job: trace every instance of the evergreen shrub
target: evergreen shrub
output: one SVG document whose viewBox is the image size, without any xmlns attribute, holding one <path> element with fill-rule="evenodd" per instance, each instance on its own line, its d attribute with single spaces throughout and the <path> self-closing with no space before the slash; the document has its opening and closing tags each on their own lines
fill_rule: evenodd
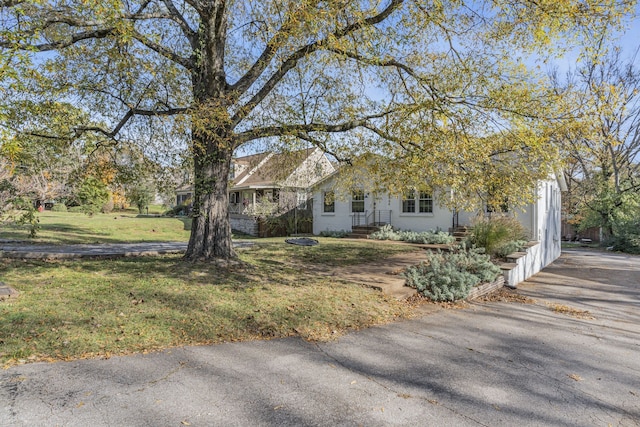
<svg viewBox="0 0 640 427">
<path fill-rule="evenodd" d="M 54 212 L 66 212 L 68 211 L 67 206 L 63 203 L 56 203 L 52 206 L 51 210 Z"/>
</svg>

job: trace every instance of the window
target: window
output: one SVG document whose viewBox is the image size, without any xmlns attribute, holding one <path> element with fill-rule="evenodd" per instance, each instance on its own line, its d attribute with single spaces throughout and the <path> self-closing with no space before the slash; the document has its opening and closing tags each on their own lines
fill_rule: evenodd
<svg viewBox="0 0 640 427">
<path fill-rule="evenodd" d="M 305 192 L 299 191 L 297 192 L 296 193 L 296 206 L 300 209 L 306 210 L 307 208 L 307 195 Z"/>
<path fill-rule="evenodd" d="M 323 193 L 323 212 L 326 213 L 334 213 L 335 211 L 335 193 L 332 191 L 327 191 Z"/>
<path fill-rule="evenodd" d="M 402 212 L 405 213 L 415 213 L 415 195 L 414 191 L 410 191 L 403 196 L 402 205 Z"/>
<path fill-rule="evenodd" d="M 433 213 L 433 202 L 431 194 L 426 193 L 424 192 L 420 192 L 418 201 L 419 205 L 419 212 L 422 213 Z"/>
<path fill-rule="evenodd" d="M 351 211 L 351 212 L 355 213 L 364 212 L 364 191 L 362 190 L 356 190 L 352 192 Z"/>
<path fill-rule="evenodd" d="M 402 203 L 402 213 L 433 213 L 433 202 L 431 194 L 425 192 L 421 192 L 417 193 L 417 198 L 415 191 L 410 191 L 403 196 Z"/>
</svg>

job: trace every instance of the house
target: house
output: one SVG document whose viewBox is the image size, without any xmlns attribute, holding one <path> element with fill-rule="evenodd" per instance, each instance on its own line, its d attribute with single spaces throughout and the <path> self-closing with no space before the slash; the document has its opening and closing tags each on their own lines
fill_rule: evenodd
<svg viewBox="0 0 640 427">
<path fill-rule="evenodd" d="M 287 153 L 265 152 L 236 158 L 232 161 L 229 190 L 229 206 L 231 228 L 252 235 L 263 235 L 259 229 L 260 222 L 258 218 L 265 217 L 295 215 L 294 222 L 299 223 L 301 218 L 307 218 L 309 224 L 312 218 L 310 206 L 307 202 L 309 195 L 308 188 L 335 170 L 332 164 L 320 149 L 311 148 Z M 188 206 L 193 196 L 193 186 L 189 185 L 176 189 L 176 206 Z"/>
<path fill-rule="evenodd" d="M 487 206 L 479 207 L 478 212 L 453 211 L 435 202 L 437 194 L 415 191 L 411 191 L 400 197 L 384 193 L 368 192 L 361 187 L 349 191 L 341 190 L 337 184 L 338 170 L 315 185 L 313 189 L 313 233 L 318 234 L 324 231 L 352 231 L 360 227 L 375 226 L 389 224 L 398 229 L 417 231 L 442 230 L 446 231 L 465 226 L 471 226 L 474 218 L 481 212 L 487 212 Z M 547 180 L 539 182 L 537 186 L 537 200 L 524 208 L 507 213 L 515 216 L 530 233 L 532 243 L 527 251 L 527 255 L 514 255 L 513 264 L 517 265 L 506 283 L 514 286 L 519 282 L 533 275 L 552 262 L 561 254 L 561 191 L 567 191 L 562 173 Z"/>
</svg>

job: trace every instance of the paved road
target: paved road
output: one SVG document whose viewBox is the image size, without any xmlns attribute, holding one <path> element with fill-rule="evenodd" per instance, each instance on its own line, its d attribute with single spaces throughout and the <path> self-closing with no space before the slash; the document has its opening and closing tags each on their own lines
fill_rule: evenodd
<svg viewBox="0 0 640 427">
<path fill-rule="evenodd" d="M 51 364 L 34 364 L 13 367 L 0 373 L 0 426 L 283 426 L 349 425 L 380 426 L 517 426 L 640 426 L 640 258 L 587 252 L 567 252 L 557 262 L 518 288 L 520 293 L 536 299 L 535 304 L 497 302 L 472 304 L 469 309 L 437 310 L 418 319 L 352 333 L 332 343 L 316 344 L 293 339 L 179 348 L 155 354 Z M 551 310 L 547 302 L 589 311 L 593 319 L 571 317 Z"/>
</svg>

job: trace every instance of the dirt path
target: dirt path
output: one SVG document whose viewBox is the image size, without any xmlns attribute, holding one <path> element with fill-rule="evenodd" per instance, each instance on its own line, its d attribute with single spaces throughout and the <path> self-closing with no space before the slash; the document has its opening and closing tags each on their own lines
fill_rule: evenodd
<svg viewBox="0 0 640 427">
<path fill-rule="evenodd" d="M 325 268 L 314 270 L 317 274 L 335 278 L 379 289 L 386 294 L 394 297 L 398 299 L 405 299 L 416 294 L 416 290 L 405 286 L 405 278 L 400 274 L 405 268 L 418 264 L 426 259 L 426 251 L 420 250 L 412 252 L 399 253 L 374 263 L 366 263 L 342 267 Z"/>
</svg>

